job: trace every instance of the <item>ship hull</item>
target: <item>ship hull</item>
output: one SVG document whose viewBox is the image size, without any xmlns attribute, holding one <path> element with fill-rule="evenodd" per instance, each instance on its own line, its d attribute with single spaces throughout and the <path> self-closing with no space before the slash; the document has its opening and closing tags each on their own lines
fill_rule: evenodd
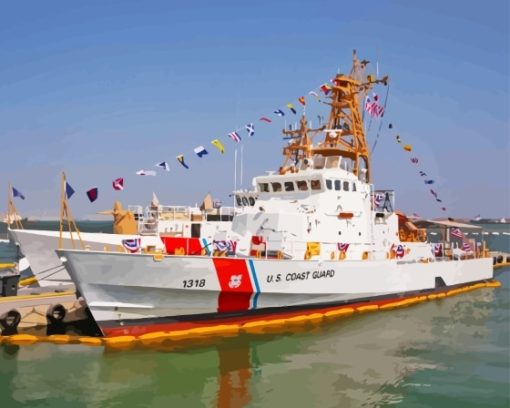
<svg viewBox="0 0 510 408">
<path fill-rule="evenodd" d="M 231 322 L 247 321 L 269 315 L 273 316 L 299 314 L 306 310 L 325 310 L 342 305 L 370 302 L 383 302 L 420 293 L 428 293 L 493 278 L 492 260 L 488 258 L 422 263 L 390 260 L 378 261 L 312 261 L 170 256 L 159 258 L 148 255 L 135 255 L 81 251 L 57 251 L 66 258 L 65 265 L 78 289 L 85 299 L 98 325 L 106 336 L 125 334 L 138 335 L 152 331 L 173 330 Z"/>
</svg>

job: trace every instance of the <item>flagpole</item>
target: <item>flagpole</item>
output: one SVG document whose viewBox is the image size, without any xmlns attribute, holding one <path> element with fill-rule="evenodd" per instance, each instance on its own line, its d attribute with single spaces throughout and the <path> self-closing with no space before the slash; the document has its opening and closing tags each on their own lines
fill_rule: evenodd
<svg viewBox="0 0 510 408">
<path fill-rule="evenodd" d="M 72 245 L 72 248 L 75 249 L 74 239 L 73 236 L 71 220 L 70 218 L 68 205 L 67 198 L 66 183 L 67 185 L 66 179 L 64 173 L 62 188 L 62 193 L 64 201 L 64 206 L 67 223 L 68 230 L 69 232 Z"/>
<path fill-rule="evenodd" d="M 376 79 L 380 78 L 379 77 L 379 50 L 377 47 L 376 52 Z"/>
<path fill-rule="evenodd" d="M 10 226 L 10 214 L 11 204 L 10 206 L 11 199 L 10 195 L 12 190 L 11 185 L 12 184 L 8 183 L 7 202 L 7 215 L 6 213 L 7 227 L 9 230 Z"/>
<path fill-rule="evenodd" d="M 13 223 L 16 229 L 24 229 L 22 224 L 21 219 L 18 219 L 19 215 L 16 207 L 14 203 L 13 188 L 11 183 L 8 183 L 8 189 L 7 197 L 8 202 L 7 205 L 7 228 L 10 229 L 10 224 Z"/>
<path fill-rule="evenodd" d="M 242 189 L 243 185 L 243 158 L 244 146 L 245 145 L 241 144 L 241 149 L 240 166 L 240 189 Z"/>
<path fill-rule="evenodd" d="M 11 216 L 12 208 L 12 187 L 10 183 L 8 183 L 7 202 L 7 212 L 6 216 L 7 224 L 7 228 L 10 229 Z"/>
<path fill-rule="evenodd" d="M 86 249 L 83 242 L 78 228 L 71 213 L 71 211 L 68 206 L 67 197 L 66 184 L 66 177 L 64 172 L 62 172 L 61 179 L 60 215 L 59 228 L 59 244 L 58 248 L 62 250 L 62 240 L 64 221 L 64 217 L 66 218 L 67 224 L 68 229 L 73 249 L 75 248 L 75 245 L 73 235 L 73 228 L 77 235 L 82 249 Z"/>
<path fill-rule="evenodd" d="M 64 172 L 62 172 L 61 177 L 61 187 L 60 206 L 59 227 L 59 237 L 58 248 L 62 250 L 62 237 L 63 227 L 64 207 L 63 186 L 63 185 L 65 181 L 65 176 Z"/>
<path fill-rule="evenodd" d="M 237 189 L 237 148 L 235 149 L 234 158 L 234 193 Z M 234 195 L 234 204 L 235 202 L 235 193 Z"/>
</svg>

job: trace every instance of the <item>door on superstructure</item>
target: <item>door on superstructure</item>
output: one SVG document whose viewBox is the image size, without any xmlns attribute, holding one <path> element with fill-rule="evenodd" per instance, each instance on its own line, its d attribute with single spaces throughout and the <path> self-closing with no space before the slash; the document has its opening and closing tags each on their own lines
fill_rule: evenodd
<svg viewBox="0 0 510 408">
<path fill-rule="evenodd" d="M 191 237 L 194 238 L 200 238 L 201 232 L 201 224 L 199 223 L 192 223 L 191 226 Z"/>
</svg>

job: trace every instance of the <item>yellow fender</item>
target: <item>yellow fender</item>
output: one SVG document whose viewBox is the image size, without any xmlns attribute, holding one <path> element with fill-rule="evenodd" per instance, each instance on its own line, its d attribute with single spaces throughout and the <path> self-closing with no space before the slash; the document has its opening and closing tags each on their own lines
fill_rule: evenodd
<svg viewBox="0 0 510 408">
<path fill-rule="evenodd" d="M 78 337 L 78 342 L 81 344 L 91 346 L 99 346 L 103 345 L 103 339 L 98 337 L 90 337 L 84 336 L 82 337 Z"/>
<path fill-rule="evenodd" d="M 320 313 L 314 313 L 304 316 L 307 322 L 309 322 L 313 324 L 316 324 L 321 323 L 324 317 L 324 314 Z"/>
<path fill-rule="evenodd" d="M 356 307 L 356 311 L 359 312 L 363 313 L 364 312 L 375 311 L 379 309 L 379 306 L 377 305 L 364 305 L 366 306 L 362 306 Z"/>
<path fill-rule="evenodd" d="M 168 336 L 171 340 L 176 341 L 184 340 L 189 338 L 191 337 L 190 330 L 180 330 L 176 331 L 173 331 L 168 334 Z"/>
<path fill-rule="evenodd" d="M 66 335 L 50 335 L 44 339 L 45 341 L 56 344 L 65 344 L 78 343 L 78 338 L 74 336 Z"/>
<path fill-rule="evenodd" d="M 104 343 L 107 347 L 112 348 L 127 348 L 132 347 L 135 343 L 137 339 L 133 336 L 125 335 L 127 336 L 108 337 L 104 338 Z"/>
<path fill-rule="evenodd" d="M 241 330 L 246 333 L 262 333 L 264 330 L 268 322 L 263 320 L 259 320 L 261 321 L 256 321 L 248 322 L 244 324 L 241 326 Z"/>
<path fill-rule="evenodd" d="M 397 302 L 392 302 L 384 304 L 379 307 L 379 310 L 389 310 L 400 307 L 404 304 L 400 301 L 395 301 Z"/>
<path fill-rule="evenodd" d="M 161 331 L 157 332 L 148 333 L 138 336 L 138 340 L 140 341 L 142 345 L 147 346 L 149 346 L 162 343 L 166 340 L 168 340 L 172 337 L 170 337 L 168 332 Z"/>
<path fill-rule="evenodd" d="M 275 319 L 273 320 L 265 321 L 265 320 L 250 322 L 244 324 L 241 328 L 242 332 L 251 333 L 255 334 L 264 333 L 276 330 L 281 330 L 285 325 L 285 319 Z"/>
<path fill-rule="evenodd" d="M 307 322 L 307 318 L 306 320 L 305 316 L 299 315 L 300 316 L 296 316 L 288 318 L 285 319 L 285 324 L 288 326 L 302 326 L 306 324 Z"/>
<path fill-rule="evenodd" d="M 16 264 L 14 263 L 0 263 L 0 269 L 6 269 L 15 268 L 16 266 Z"/>
<path fill-rule="evenodd" d="M 17 334 L 15 335 L 7 336 L 4 342 L 8 344 L 20 344 L 18 345 L 27 344 L 32 344 L 39 341 L 39 339 L 37 336 L 26 334 Z"/>
<path fill-rule="evenodd" d="M 19 281 L 18 286 L 26 286 L 31 285 L 35 283 L 37 283 L 37 278 L 34 276 L 26 278 L 25 278 Z"/>
<path fill-rule="evenodd" d="M 196 335 L 202 336 L 219 335 L 237 335 L 240 329 L 240 326 L 236 324 L 229 325 L 221 325 L 195 328 L 188 331 L 191 336 Z"/>
<path fill-rule="evenodd" d="M 355 310 L 349 307 L 345 307 L 343 308 L 329 311 L 325 313 L 324 314 L 325 318 L 329 318 L 333 319 L 335 318 L 344 317 L 353 314 Z"/>
</svg>

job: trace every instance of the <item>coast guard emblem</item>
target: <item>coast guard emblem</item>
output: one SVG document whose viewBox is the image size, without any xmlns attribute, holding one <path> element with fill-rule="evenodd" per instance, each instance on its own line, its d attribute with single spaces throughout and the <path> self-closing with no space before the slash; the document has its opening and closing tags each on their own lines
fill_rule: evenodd
<svg viewBox="0 0 510 408">
<path fill-rule="evenodd" d="M 239 287 L 240 287 L 242 280 L 242 275 L 240 274 L 238 275 L 231 275 L 228 285 L 231 289 L 235 289 Z"/>
</svg>

